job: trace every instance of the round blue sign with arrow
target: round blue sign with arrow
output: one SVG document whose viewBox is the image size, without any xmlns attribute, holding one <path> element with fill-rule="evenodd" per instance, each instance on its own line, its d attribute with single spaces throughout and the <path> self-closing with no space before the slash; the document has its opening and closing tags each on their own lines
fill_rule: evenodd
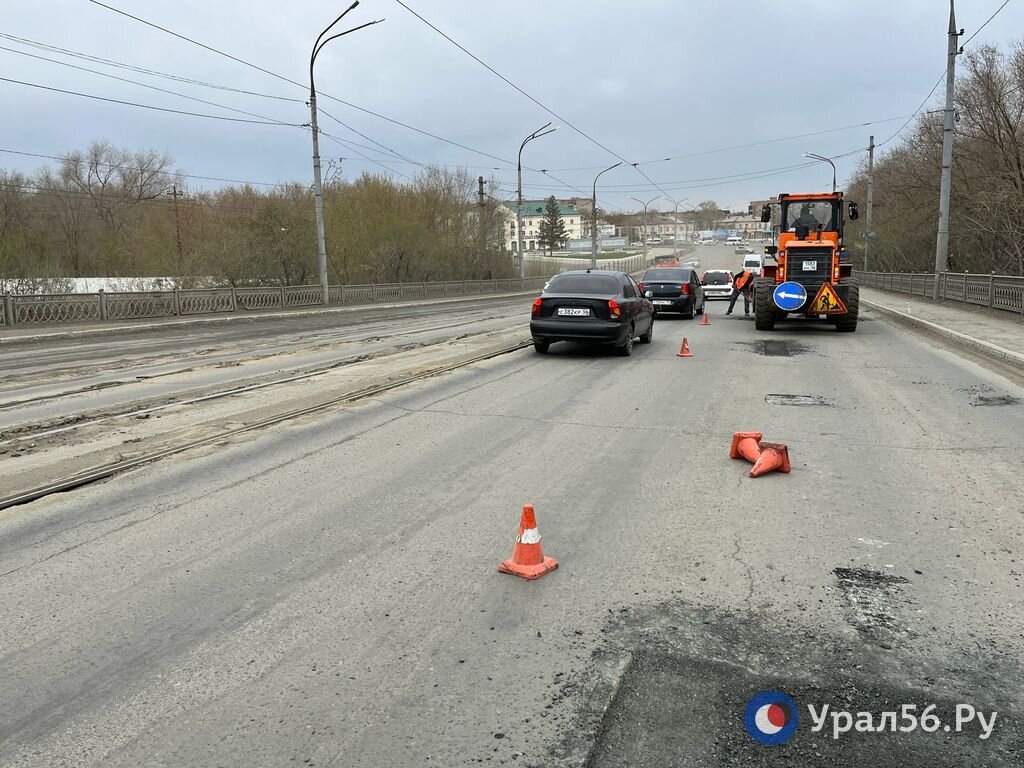
<svg viewBox="0 0 1024 768">
<path fill-rule="evenodd" d="M 808 294 L 803 286 L 795 282 L 785 282 L 778 285 L 773 292 L 773 300 L 777 307 L 782 310 L 788 312 L 797 310 L 803 306 L 808 298 Z"/>
</svg>

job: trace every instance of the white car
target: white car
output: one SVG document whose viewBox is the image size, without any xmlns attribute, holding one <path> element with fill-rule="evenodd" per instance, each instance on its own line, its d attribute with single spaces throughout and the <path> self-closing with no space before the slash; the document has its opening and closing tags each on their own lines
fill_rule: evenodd
<svg viewBox="0 0 1024 768">
<path fill-rule="evenodd" d="M 727 270 L 708 270 L 703 275 L 701 281 L 704 288 L 704 292 L 705 300 L 718 299 L 729 299 L 733 291 L 733 275 Z"/>
</svg>

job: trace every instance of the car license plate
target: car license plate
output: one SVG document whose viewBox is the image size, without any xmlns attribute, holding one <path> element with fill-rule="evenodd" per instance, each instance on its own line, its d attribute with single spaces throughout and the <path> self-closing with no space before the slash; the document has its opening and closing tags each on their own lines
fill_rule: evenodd
<svg viewBox="0 0 1024 768">
<path fill-rule="evenodd" d="M 591 312 L 589 308 L 560 307 L 556 313 L 560 316 L 590 316 Z"/>
<path fill-rule="evenodd" d="M 653 304 L 658 305 L 671 305 L 673 301 L 667 300 L 655 300 L 654 299 Z"/>
<path fill-rule="evenodd" d="M 817 271 L 817 261 L 809 261 L 805 260 L 802 264 L 802 269 L 806 272 L 810 272 Z"/>
</svg>

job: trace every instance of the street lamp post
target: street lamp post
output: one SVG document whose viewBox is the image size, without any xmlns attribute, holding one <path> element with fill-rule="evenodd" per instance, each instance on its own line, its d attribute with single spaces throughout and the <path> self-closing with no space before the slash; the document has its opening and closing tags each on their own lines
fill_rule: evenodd
<svg viewBox="0 0 1024 768">
<path fill-rule="evenodd" d="M 310 60 L 310 96 L 309 103 L 311 114 L 310 126 L 312 135 L 315 208 L 319 276 L 322 292 L 322 303 L 326 305 L 329 301 L 329 294 L 323 210 L 321 167 L 319 151 L 316 95 L 314 79 L 314 63 L 318 54 L 327 43 L 340 37 L 368 26 L 380 23 L 383 19 L 366 23 L 324 39 L 324 37 L 342 18 L 359 5 L 359 0 L 355 0 L 351 5 L 320 33 L 312 49 Z"/>
<path fill-rule="evenodd" d="M 519 280 L 523 279 L 525 275 L 525 257 L 523 251 L 525 244 L 525 240 L 523 236 L 523 226 L 522 207 L 523 203 L 522 192 L 522 168 L 521 157 L 523 149 L 530 141 L 553 132 L 557 130 L 558 126 L 548 128 L 552 124 L 549 122 L 532 133 L 523 140 L 519 149 L 517 167 L 517 208 L 516 225 L 517 247 L 516 252 L 518 269 L 517 269 Z"/>
<path fill-rule="evenodd" d="M 832 167 L 833 173 L 832 192 L 836 193 L 836 167 L 833 161 L 829 158 L 813 153 L 804 153 L 804 157 L 805 157 L 819 161 L 829 163 Z"/>
<path fill-rule="evenodd" d="M 595 177 L 592 190 L 592 217 L 591 234 L 592 242 L 591 269 L 596 269 L 597 263 L 598 248 L 597 225 L 597 212 L 596 189 L 597 181 L 601 175 L 621 165 L 622 161 L 603 170 Z"/>
<path fill-rule="evenodd" d="M 674 211 L 673 220 L 674 224 L 673 257 L 678 258 L 678 207 L 681 203 L 686 202 L 689 198 L 683 198 L 682 200 L 676 201 L 670 198 L 666 198 L 674 204 Z"/>
<path fill-rule="evenodd" d="M 630 198 L 635 200 L 643 205 L 644 214 L 643 223 L 643 244 L 644 260 L 646 265 L 648 259 L 647 212 L 648 205 L 661 197 L 659 195 L 646 202 L 646 203 L 635 197 Z"/>
</svg>

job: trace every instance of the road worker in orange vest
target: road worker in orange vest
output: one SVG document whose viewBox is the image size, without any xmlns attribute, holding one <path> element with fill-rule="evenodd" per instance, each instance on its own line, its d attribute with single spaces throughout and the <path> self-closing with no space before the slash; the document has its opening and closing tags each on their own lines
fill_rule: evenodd
<svg viewBox="0 0 1024 768">
<path fill-rule="evenodd" d="M 754 274 L 744 269 L 733 275 L 733 290 L 726 316 L 732 313 L 738 298 L 742 293 L 744 300 L 744 314 L 749 316 L 750 304 L 750 291 L 753 285 Z"/>
</svg>

